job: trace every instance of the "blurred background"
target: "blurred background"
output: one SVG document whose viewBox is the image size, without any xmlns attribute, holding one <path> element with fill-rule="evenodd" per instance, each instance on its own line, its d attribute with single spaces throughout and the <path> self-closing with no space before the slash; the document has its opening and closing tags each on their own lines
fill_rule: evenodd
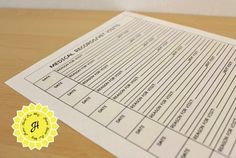
<svg viewBox="0 0 236 158">
<path fill-rule="evenodd" d="M 0 8 L 34 8 L 67 9 L 92 10 L 113 10 L 120 11 L 124 10 L 133 11 L 155 12 L 172 13 L 178 13 L 185 14 L 202 15 L 227 16 L 236 17 L 236 0 L 128 0 L 71 0 L 0 0 Z"/>
</svg>

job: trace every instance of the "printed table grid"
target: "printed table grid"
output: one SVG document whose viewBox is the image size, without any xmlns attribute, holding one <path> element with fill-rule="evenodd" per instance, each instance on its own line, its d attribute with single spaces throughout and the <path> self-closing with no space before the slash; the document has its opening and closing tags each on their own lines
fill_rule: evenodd
<svg viewBox="0 0 236 158">
<path fill-rule="evenodd" d="M 174 128 L 175 124 L 171 123 L 182 108 L 189 101 L 187 105 L 191 104 L 195 99 L 199 101 L 198 106 L 212 87 L 216 82 L 217 85 L 205 104 L 207 104 L 212 95 L 217 91 L 215 98 L 220 92 L 229 77 L 231 81 L 226 90 L 217 107 L 219 106 L 225 95 L 228 97 L 225 106 L 233 95 L 235 88 L 231 88 L 235 83 L 235 76 L 233 77 L 235 65 L 235 48 L 231 45 L 197 35 L 190 35 L 189 33 L 137 19 L 125 24 L 129 29 L 125 27 L 114 34 L 121 36 L 128 36 L 131 43 L 135 44 L 135 47 L 126 46 L 124 41 L 115 42 L 107 40 L 107 44 L 96 47 L 99 51 L 95 52 L 95 55 L 87 53 L 87 56 L 80 61 L 76 61 L 66 69 L 61 66 L 33 83 L 25 78 L 25 80 L 69 106 L 75 110 L 132 143 L 156 157 L 160 157 L 164 156 L 159 149 L 164 141 L 170 141 L 171 135 L 181 142 L 177 149 L 173 148 L 172 156 L 179 157 L 188 153 L 190 149 L 187 147 L 201 146 L 207 157 L 214 157 L 214 153 L 223 157 L 229 157 L 235 145 L 235 141 L 228 155 L 218 151 L 216 148 L 232 117 L 236 108 L 232 108 L 235 102 L 235 97 L 231 105 L 227 112 L 233 111 L 230 116 L 221 134 L 213 147 L 211 147 L 218 133 L 215 134 L 211 141 L 209 146 L 204 144 L 208 137 L 211 131 L 209 131 L 203 142 L 197 141 L 191 137 L 204 115 L 199 120 L 192 132 L 189 131 L 195 122 L 192 123 L 185 133 L 181 133 L 187 123 L 188 118 L 180 130 Z M 140 132 L 145 126 L 141 124 L 150 121 L 150 125 L 159 127 L 160 129 L 154 138 L 150 138 L 150 141 L 143 146 L 135 142 L 136 136 L 133 134 Z M 179 101 L 179 103 L 166 118 L 163 117 L 171 106 L 166 109 L 158 119 L 153 118 L 149 115 L 160 102 L 165 104 L 167 94 L 175 96 L 175 99 L 171 102 Z M 138 96 L 147 88 L 151 88 L 145 83 L 152 83 L 164 72 L 168 72 L 158 80 L 157 84 L 161 83 L 158 89 L 137 109 L 133 103 Z M 143 79 L 134 88 L 143 82 L 143 84 L 133 95 L 131 89 L 127 96 L 122 97 L 119 102 L 115 99 L 120 98 L 114 95 L 131 81 L 136 84 L 135 77 Z M 82 105 L 82 101 L 86 103 L 87 100 L 95 99 L 90 97 L 91 94 L 100 96 L 104 100 L 91 111 Z M 104 81 L 111 78 L 115 75 L 121 74 L 125 71 L 129 71 L 122 78 L 111 85 L 102 94 L 102 88 Z M 51 75 L 55 75 L 58 80 L 47 87 L 40 86 L 40 81 Z M 138 120 L 130 120 L 130 126 L 122 125 L 127 128 L 120 130 L 116 124 L 128 117 L 134 117 Z M 71 100 L 69 105 L 68 94 L 79 93 L 75 87 L 83 88 L 86 93 L 82 98 L 81 94 L 77 94 L 77 100 Z M 186 92 L 180 101 L 178 96 L 181 95 L 199 72 L 200 74 L 190 89 L 191 93 Z M 89 80 L 91 75 L 103 71 L 110 67 L 102 76 L 102 80 Z M 126 53 L 120 59 L 114 60 L 121 51 L 118 51 L 114 54 L 105 54 L 106 50 L 111 48 L 113 52 L 119 49 Z M 177 86 L 177 84 L 187 71 L 191 69 L 194 74 L 190 80 L 187 75 L 184 80 Z M 102 112 L 115 107 L 117 109 L 105 114 L 106 118 L 110 118 L 110 121 L 100 117 Z M 84 64 L 88 66 L 81 70 L 82 74 L 73 75 L 74 72 L 78 70 L 76 67 L 80 67 Z M 198 93 L 195 91 L 204 81 L 205 76 L 208 80 Z M 55 87 L 59 87 L 64 84 L 67 84 L 67 89 L 55 90 Z M 218 71 L 220 70 L 211 85 L 207 84 Z M 188 100 L 193 93 L 197 93 L 196 98 Z M 217 79 L 221 75 L 221 71 L 225 71 L 218 84 Z M 145 65 L 152 64 L 158 69 L 154 69 L 151 65 L 147 70 Z M 158 90 L 165 86 L 159 95 L 155 96 Z M 208 76 L 210 71 L 215 68 L 212 76 Z M 150 74 L 154 74 L 147 82 L 146 79 Z M 198 105 L 188 117 L 191 118 Z M 105 65 L 113 60 L 115 64 Z M 214 97 L 208 107 L 206 112 L 215 99 Z M 171 89 L 175 89 L 174 94 L 170 94 Z M 204 91 L 205 93 L 200 100 L 198 99 Z M 214 68 L 219 60 L 221 64 Z M 145 45 L 153 45 L 147 49 Z M 210 86 L 206 92 L 205 86 Z M 203 106 L 199 113 L 200 114 L 205 107 Z M 201 57 L 203 61 L 196 61 Z M 109 71 L 116 71 L 110 75 Z M 98 56 L 97 62 L 93 59 Z M 140 35 L 144 37 L 139 41 Z M 229 88 L 232 92 L 228 95 Z M 132 58 L 126 59 L 132 54 Z M 114 112 L 114 116 L 111 116 L 111 112 Z M 157 61 L 156 60 L 158 56 L 161 58 Z M 84 112 L 77 107 L 83 108 Z M 64 65 L 68 63 L 73 60 L 69 60 Z M 168 65 L 174 64 L 171 68 Z M 119 65 L 119 61 L 124 63 Z M 179 95 L 175 95 L 179 90 Z M 166 135 L 170 138 L 166 140 Z M 80 58 L 79 53 L 76 57 Z M 157 98 L 150 101 L 153 97 Z M 123 130 L 130 127 L 127 131 Z M 178 64 L 176 71 L 172 71 L 176 68 Z M 146 103 L 150 105 L 145 107 Z M 183 99 L 185 99 L 184 103 L 182 104 Z M 178 107 L 181 102 L 182 106 Z M 172 76 L 172 80 L 168 80 Z M 188 99 L 184 98 L 188 95 Z M 223 112 L 223 108 L 219 115 Z M 225 118 L 221 124 L 225 122 Z M 140 49 L 140 44 L 143 44 Z M 150 53 L 145 54 L 145 51 Z M 113 107 L 108 105 L 113 104 Z M 101 52 L 104 53 L 99 56 Z M 201 67 L 198 66 L 202 63 Z M 168 76 L 167 80 L 164 79 Z M 222 55 L 225 55 L 223 59 Z"/>
</svg>

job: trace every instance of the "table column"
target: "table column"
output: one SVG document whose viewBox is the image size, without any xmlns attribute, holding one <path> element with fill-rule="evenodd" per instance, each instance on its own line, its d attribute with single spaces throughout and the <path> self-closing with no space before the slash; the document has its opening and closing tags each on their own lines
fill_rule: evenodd
<svg viewBox="0 0 236 158">
<path fill-rule="evenodd" d="M 43 90 L 47 92 L 53 96 L 59 99 L 62 96 L 68 91 L 75 86 L 78 85 L 76 82 L 54 71 L 45 76 L 41 79 L 35 83 L 33 84 L 35 85 Z"/>
<path fill-rule="evenodd" d="M 186 144 L 184 145 L 182 149 L 179 153 L 177 157 L 180 158 L 188 158 L 195 157 L 200 153 L 201 153 L 201 157 L 208 157 L 212 154 L 211 153 L 212 150 L 208 148 L 203 145 L 198 143 L 191 140 L 188 140 Z"/>
<path fill-rule="evenodd" d="M 76 104 L 75 104 L 74 108 L 81 112 L 87 116 L 88 116 L 92 113 L 100 106 L 107 101 L 107 97 L 104 96 L 96 92 L 92 91 L 81 100 Z"/>
<path fill-rule="evenodd" d="M 54 71 L 53 71 L 42 78 L 35 83 L 33 84 L 35 85 L 43 90 L 48 93 L 72 107 L 74 106 L 82 99 L 90 93 L 93 91 L 89 89 L 66 77 Z"/>
<path fill-rule="evenodd" d="M 89 89 L 88 88 L 83 86 L 84 85 L 77 84 L 73 87 L 63 95 L 60 97 L 60 101 L 61 100 L 66 103 L 72 106 L 72 107 L 74 106 L 90 93 L 93 91 Z"/>
<path fill-rule="evenodd" d="M 148 119 L 150 118 L 146 118 L 140 122 L 138 126 L 132 131 L 128 137 L 128 141 L 129 140 L 146 150 L 150 147 L 157 137 L 161 132 L 164 128 L 163 126 L 157 123 L 152 120 Z"/>
<path fill-rule="evenodd" d="M 125 108 L 115 119 L 111 121 L 109 125 L 107 127 L 113 131 L 124 137 L 127 137 L 132 131 L 139 123 L 143 118 L 144 116 L 134 111 L 127 108 Z"/>
<path fill-rule="evenodd" d="M 64 78 L 64 76 L 54 71 L 50 73 L 40 79 L 33 84 L 35 85 L 43 90 L 46 90 L 56 83 Z"/>
<path fill-rule="evenodd" d="M 176 157 L 176 156 L 182 148 L 185 143 L 187 139 L 186 137 L 179 134 L 167 128 L 165 128 L 165 130 L 158 136 L 156 140 L 149 149 L 149 153 L 150 152 L 160 157 L 165 157 L 172 158 Z"/>
<path fill-rule="evenodd" d="M 110 99 L 108 99 L 94 111 L 88 116 L 93 119 L 103 125 L 106 126 L 122 111 L 126 108 L 122 105 Z"/>
</svg>

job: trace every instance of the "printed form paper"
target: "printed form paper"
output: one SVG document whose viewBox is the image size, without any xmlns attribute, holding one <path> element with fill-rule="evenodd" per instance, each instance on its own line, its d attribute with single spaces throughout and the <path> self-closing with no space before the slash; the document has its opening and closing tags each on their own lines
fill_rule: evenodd
<svg viewBox="0 0 236 158">
<path fill-rule="evenodd" d="M 228 38 L 172 23 L 127 12 L 123 12 L 96 29 L 69 44 L 7 81 L 8 85 L 34 102 L 47 105 L 53 110 L 58 118 L 79 132 L 118 157 L 165 158 L 179 157 L 194 158 L 202 157 L 219 158 L 236 158 L 236 107 L 236 41 Z"/>
</svg>

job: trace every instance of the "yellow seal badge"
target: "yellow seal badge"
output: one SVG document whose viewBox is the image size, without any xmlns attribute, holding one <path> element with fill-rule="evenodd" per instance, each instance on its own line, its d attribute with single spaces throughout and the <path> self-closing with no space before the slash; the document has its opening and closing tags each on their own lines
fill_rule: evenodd
<svg viewBox="0 0 236 158">
<path fill-rule="evenodd" d="M 32 149 L 36 149 L 40 150 L 43 147 L 48 147 L 49 142 L 54 142 L 54 137 L 58 134 L 57 132 L 57 128 L 59 127 L 57 123 L 57 118 L 55 117 L 53 112 L 49 110 L 47 106 L 43 106 L 40 104 L 33 105 L 32 103 L 27 106 L 23 106 L 22 110 L 17 111 L 17 116 L 13 118 L 14 123 L 13 123 L 12 127 L 14 131 L 13 135 L 17 137 L 17 142 L 21 142 L 24 148 L 25 147 L 29 147 L 32 151 Z"/>
</svg>

